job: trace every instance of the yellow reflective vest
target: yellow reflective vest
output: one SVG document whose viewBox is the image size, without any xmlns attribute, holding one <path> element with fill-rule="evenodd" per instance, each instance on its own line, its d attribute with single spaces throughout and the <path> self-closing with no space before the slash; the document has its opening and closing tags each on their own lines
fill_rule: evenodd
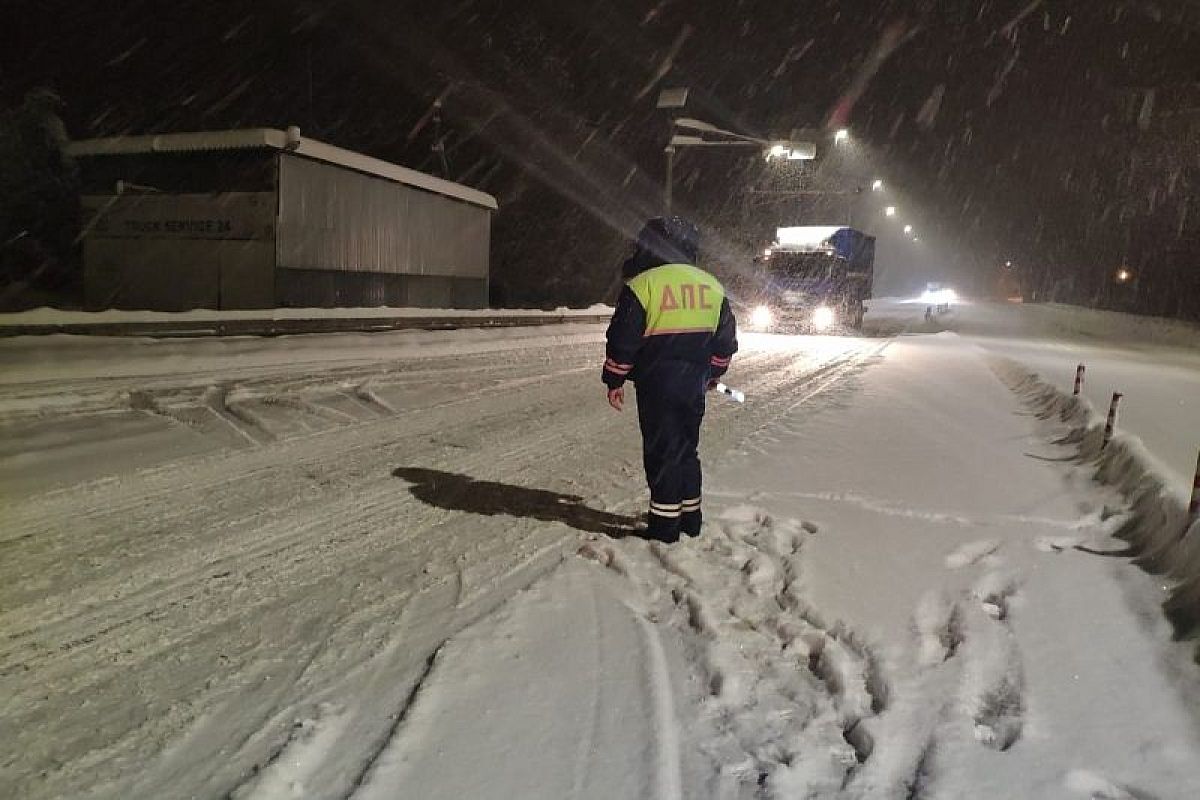
<svg viewBox="0 0 1200 800">
<path fill-rule="evenodd" d="M 644 308 L 646 320 L 644 337 L 688 333 L 714 333 L 718 326 L 725 293 L 720 283 L 710 274 L 694 266 L 685 264 L 667 264 L 642 272 L 626 283 Z"/>
</svg>

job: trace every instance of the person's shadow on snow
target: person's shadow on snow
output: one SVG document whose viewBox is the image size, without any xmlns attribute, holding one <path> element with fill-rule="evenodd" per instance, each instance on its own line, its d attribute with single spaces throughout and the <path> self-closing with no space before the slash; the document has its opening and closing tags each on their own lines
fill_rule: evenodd
<svg viewBox="0 0 1200 800">
<path fill-rule="evenodd" d="M 398 467 L 391 474 L 410 483 L 409 492 L 424 503 L 440 508 L 489 516 L 502 515 L 531 518 L 547 522 L 559 522 L 585 532 L 605 534 L 614 537 L 632 535 L 636 519 L 591 508 L 583 504 L 583 497 L 495 482 L 478 480 L 465 475 L 418 467 Z"/>
</svg>

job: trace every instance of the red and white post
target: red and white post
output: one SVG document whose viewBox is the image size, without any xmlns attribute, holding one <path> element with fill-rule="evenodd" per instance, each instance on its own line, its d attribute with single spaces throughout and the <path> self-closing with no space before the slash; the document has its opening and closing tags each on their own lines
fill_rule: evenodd
<svg viewBox="0 0 1200 800">
<path fill-rule="evenodd" d="M 1198 455 L 1196 470 L 1193 482 L 1193 486 L 1189 504 L 1188 521 L 1188 527 L 1200 520 L 1200 455 Z"/>
<path fill-rule="evenodd" d="M 1079 364 L 1076 371 L 1074 385 L 1073 395 L 1078 397 L 1081 393 L 1086 368 L 1084 364 Z"/>
<path fill-rule="evenodd" d="M 1115 429 L 1118 407 L 1123 394 L 1119 392 L 1114 392 L 1111 400 L 1103 436 L 1103 443 L 1102 447 L 1107 445 L 1111 439 Z"/>
</svg>

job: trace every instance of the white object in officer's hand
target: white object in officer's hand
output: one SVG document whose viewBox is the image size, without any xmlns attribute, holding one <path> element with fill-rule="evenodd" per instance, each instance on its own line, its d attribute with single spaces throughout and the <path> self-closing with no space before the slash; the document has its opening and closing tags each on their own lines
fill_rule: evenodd
<svg viewBox="0 0 1200 800">
<path fill-rule="evenodd" d="M 733 400 L 739 403 L 744 403 L 745 399 L 745 394 L 741 391 L 728 386 L 719 382 L 715 387 L 717 391 L 728 396 Z"/>
</svg>

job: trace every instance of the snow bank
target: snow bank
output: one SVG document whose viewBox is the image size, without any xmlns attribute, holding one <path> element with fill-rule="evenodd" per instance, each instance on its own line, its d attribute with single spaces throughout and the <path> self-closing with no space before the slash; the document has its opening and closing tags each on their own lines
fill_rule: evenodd
<svg viewBox="0 0 1200 800">
<path fill-rule="evenodd" d="M 224 310 L 198 309 L 180 312 L 107 310 L 101 311 L 72 311 L 43 307 L 20 312 L 0 314 L 0 326 L 52 326 L 109 323 L 114 324 L 273 320 L 320 320 L 354 318 L 371 318 L 500 317 L 546 315 L 557 316 L 589 316 L 612 313 L 613 308 L 601 304 L 582 309 L 559 308 L 553 311 L 530 309 L 456 309 L 389 307 L 345 308 L 286 308 L 243 310 Z"/>
<path fill-rule="evenodd" d="M 1121 312 L 1092 309 L 1062 304 L 1027 304 L 1021 307 L 1026 313 L 1039 316 L 1046 332 L 1089 339 L 1118 340 L 1137 345 L 1152 344 L 1185 347 L 1200 347 L 1200 325 L 1184 321 Z"/>
<path fill-rule="evenodd" d="M 1005 359 L 998 359 L 995 366 L 998 374 L 1045 422 L 1065 424 L 1065 433 L 1054 443 L 1075 448 L 1070 460 L 1092 467 L 1094 479 L 1118 490 L 1129 503 L 1131 515 L 1116 535 L 1129 543 L 1128 555 L 1135 556 L 1135 563 L 1174 582 L 1165 610 L 1180 636 L 1200 633 L 1200 520 L 1187 521 L 1187 498 L 1176 489 L 1139 438 L 1118 430 L 1106 447 L 1103 442 L 1104 419 L 1087 400 L 1072 396 L 1047 383 L 1021 365 Z"/>
</svg>

